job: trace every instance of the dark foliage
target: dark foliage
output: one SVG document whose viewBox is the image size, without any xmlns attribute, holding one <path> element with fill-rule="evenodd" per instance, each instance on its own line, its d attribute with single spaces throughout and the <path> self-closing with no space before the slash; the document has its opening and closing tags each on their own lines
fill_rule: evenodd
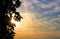
<svg viewBox="0 0 60 39">
<path fill-rule="evenodd" d="M 16 21 L 20 21 L 22 17 L 21 16 L 19 13 L 20 12 L 16 12 L 16 8 L 20 7 L 21 2 L 18 0 L 0 0 L 0 39 L 14 39 L 15 32 L 14 31 L 15 24 L 11 23 L 12 15 L 13 14 L 15 14 L 14 18 Z"/>
</svg>

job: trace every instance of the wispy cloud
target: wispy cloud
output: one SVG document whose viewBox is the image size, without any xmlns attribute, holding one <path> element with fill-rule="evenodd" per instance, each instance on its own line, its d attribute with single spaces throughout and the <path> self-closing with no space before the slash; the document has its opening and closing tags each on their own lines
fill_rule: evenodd
<svg viewBox="0 0 60 39">
<path fill-rule="evenodd" d="M 59 36 L 60 30 L 60 0 L 21 0 L 22 2 L 21 8 L 18 9 L 18 11 L 21 10 L 21 14 L 23 17 L 22 21 L 19 23 L 21 23 L 20 26 L 21 24 L 19 31 L 17 32 L 18 34 L 16 38 L 17 39 L 60 39 L 60 34 Z"/>
</svg>

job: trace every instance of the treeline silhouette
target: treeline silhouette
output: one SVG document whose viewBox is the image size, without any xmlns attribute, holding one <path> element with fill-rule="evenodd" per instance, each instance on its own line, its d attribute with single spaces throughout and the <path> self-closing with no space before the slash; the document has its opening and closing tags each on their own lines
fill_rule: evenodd
<svg viewBox="0 0 60 39">
<path fill-rule="evenodd" d="M 0 0 L 0 39 L 14 39 L 15 34 L 14 29 L 15 25 L 16 24 L 12 23 L 11 24 L 12 14 L 16 14 L 14 16 L 14 20 L 19 21 L 20 21 L 22 17 L 21 16 L 19 13 L 19 12 L 16 11 L 16 8 L 20 7 L 21 3 L 21 1 L 17 0 Z"/>
</svg>

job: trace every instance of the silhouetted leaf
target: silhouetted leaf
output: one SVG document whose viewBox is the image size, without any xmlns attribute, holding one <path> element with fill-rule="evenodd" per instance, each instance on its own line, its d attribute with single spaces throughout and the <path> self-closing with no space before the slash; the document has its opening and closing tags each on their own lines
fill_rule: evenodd
<svg viewBox="0 0 60 39">
<path fill-rule="evenodd" d="M 14 39 L 14 35 L 15 37 L 14 33 L 15 35 L 14 28 L 16 25 L 12 23 L 11 24 L 12 14 L 15 14 L 14 18 L 16 21 L 20 21 L 22 17 L 21 16 L 19 13 L 20 12 L 16 12 L 16 8 L 20 7 L 21 3 L 19 0 L 0 0 L 0 39 Z"/>
</svg>

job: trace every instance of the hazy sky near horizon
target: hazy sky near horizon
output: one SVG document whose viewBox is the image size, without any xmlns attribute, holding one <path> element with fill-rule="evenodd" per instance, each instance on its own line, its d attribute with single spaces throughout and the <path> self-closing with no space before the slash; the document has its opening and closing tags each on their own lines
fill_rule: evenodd
<svg viewBox="0 0 60 39">
<path fill-rule="evenodd" d="M 18 26 L 20 26 L 15 29 L 16 34 L 15 39 L 60 39 L 60 33 L 59 35 L 60 31 L 60 0 L 20 0 L 22 3 L 20 8 L 18 8 L 17 12 L 18 10 L 21 14 L 23 18 L 19 24 L 16 25 Z"/>
</svg>

